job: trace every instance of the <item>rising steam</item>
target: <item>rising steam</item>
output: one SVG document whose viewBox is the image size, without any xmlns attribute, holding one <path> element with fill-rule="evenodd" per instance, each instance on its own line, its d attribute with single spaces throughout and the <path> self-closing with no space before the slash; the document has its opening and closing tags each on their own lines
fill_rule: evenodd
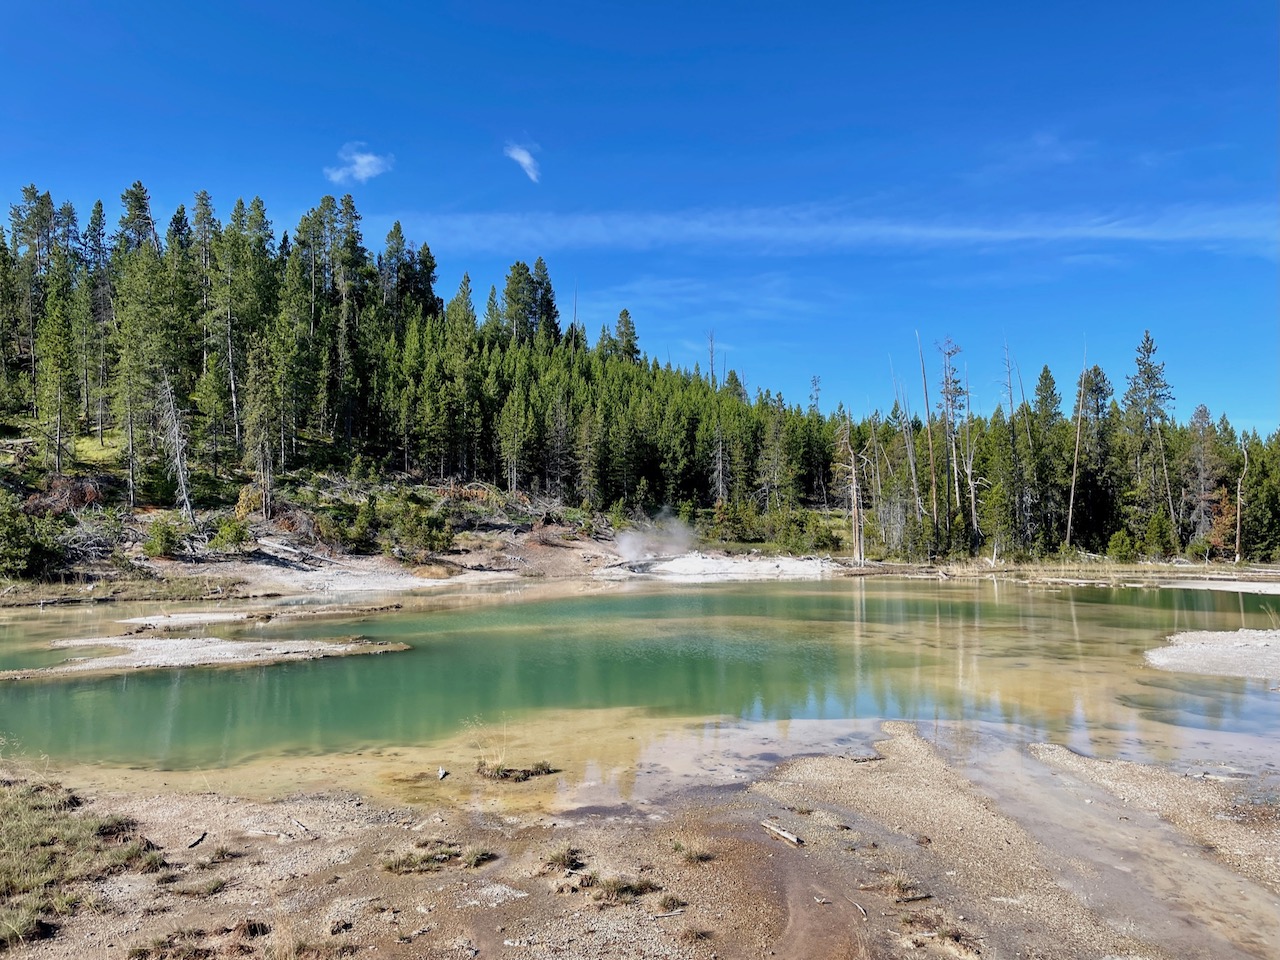
<svg viewBox="0 0 1280 960">
<path fill-rule="evenodd" d="M 664 509 L 650 526 L 643 529 L 625 531 L 617 536 L 616 543 L 618 553 L 628 563 L 632 563 L 680 555 L 688 552 L 696 540 L 694 533 L 691 528 L 668 510 Z"/>
</svg>

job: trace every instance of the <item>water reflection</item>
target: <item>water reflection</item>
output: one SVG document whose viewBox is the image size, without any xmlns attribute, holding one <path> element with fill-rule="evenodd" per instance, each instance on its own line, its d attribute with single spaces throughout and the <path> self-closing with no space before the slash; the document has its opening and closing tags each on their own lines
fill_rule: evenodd
<svg viewBox="0 0 1280 960">
<path fill-rule="evenodd" d="M 344 752 L 380 745 L 419 745 L 455 736 L 468 718 L 633 708 L 676 721 L 715 717 L 765 721 L 897 718 L 1003 724 L 1024 736 L 1108 755 L 1177 748 L 1185 730 L 1263 737 L 1280 725 L 1280 700 L 1261 682 L 1158 673 L 1145 667 L 1141 653 L 1174 630 L 1268 626 L 1259 598 L 1199 591 L 1084 588 L 1043 589 L 991 582 L 948 583 L 845 580 L 808 584 L 757 584 L 654 589 L 453 609 L 425 598 L 413 609 L 373 618 L 232 628 L 219 624 L 218 632 L 261 638 L 360 635 L 412 644 L 410 653 L 250 668 L 135 673 L 112 678 L 10 683 L 0 689 L 0 730 L 58 761 L 96 761 L 164 769 L 225 766 L 263 757 Z M 31 655 L 32 640 L 13 619 L 0 626 L 0 656 Z M 586 735 L 607 740 L 626 731 L 600 728 Z"/>
</svg>

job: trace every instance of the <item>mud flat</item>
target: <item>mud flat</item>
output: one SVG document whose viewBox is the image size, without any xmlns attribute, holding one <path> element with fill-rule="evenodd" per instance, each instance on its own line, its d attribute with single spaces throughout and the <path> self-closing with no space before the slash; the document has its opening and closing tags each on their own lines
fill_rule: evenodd
<svg viewBox="0 0 1280 960">
<path fill-rule="evenodd" d="M 42 676 L 75 673 L 109 674 L 144 669 L 168 669 L 201 666 L 258 665 L 341 656 L 376 654 L 408 650 L 407 645 L 368 642 L 357 638 L 347 641 L 294 640 L 265 642 L 232 640 L 203 636 L 182 637 L 126 635 L 120 636 L 54 640 L 51 645 L 55 649 L 99 648 L 118 648 L 121 652 L 113 655 L 72 659 L 62 664 L 39 669 L 0 672 L 0 680 L 23 680 Z"/>
<path fill-rule="evenodd" d="M 1233 631 L 1194 631 L 1179 633 L 1169 637 L 1169 645 L 1146 651 L 1145 658 L 1152 666 L 1164 670 L 1259 679 L 1275 684 L 1280 683 L 1280 629 L 1259 630 L 1242 629 Z"/>
</svg>

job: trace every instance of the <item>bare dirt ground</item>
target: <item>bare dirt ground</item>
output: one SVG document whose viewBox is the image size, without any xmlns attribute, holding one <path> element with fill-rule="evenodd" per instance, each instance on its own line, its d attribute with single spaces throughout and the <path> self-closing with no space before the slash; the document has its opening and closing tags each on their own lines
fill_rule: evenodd
<svg viewBox="0 0 1280 960">
<path fill-rule="evenodd" d="M 19 945 L 12 955 L 23 958 L 379 956 L 388 958 L 515 957 L 527 958 L 988 957 L 1269 958 L 1280 944 L 1280 818 L 1276 806 L 1249 801 L 1247 785 L 1176 776 L 1137 765 L 1087 760 L 1058 747 L 1032 746 L 1021 758 L 1041 775 L 1045 806 L 1061 805 L 1072 836 L 1065 848 L 1033 822 L 993 801 L 907 723 L 887 723 L 875 753 L 830 753 L 793 759 L 747 785 L 721 792 L 550 812 L 520 802 L 538 783 L 492 783 L 469 771 L 453 771 L 473 794 L 471 803 L 390 805 L 340 790 L 289 796 L 270 802 L 204 792 L 94 792 L 86 809 L 130 815 L 160 849 L 166 865 L 151 873 L 125 873 L 98 881 L 86 893 L 91 906 L 62 924 L 54 938 Z M 1161 868 L 1149 873 L 1120 861 L 1132 850 Z M 403 778 L 435 782 L 435 770 L 405 771 Z M 421 872 L 392 872 L 397 857 Z M 802 841 L 794 846 L 762 823 Z"/>
</svg>

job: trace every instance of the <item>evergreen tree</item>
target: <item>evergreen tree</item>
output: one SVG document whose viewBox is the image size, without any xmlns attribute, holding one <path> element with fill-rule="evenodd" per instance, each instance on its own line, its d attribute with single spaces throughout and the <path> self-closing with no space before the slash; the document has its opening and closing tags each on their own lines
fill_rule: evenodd
<svg viewBox="0 0 1280 960">
<path fill-rule="evenodd" d="M 36 347 L 39 360 L 37 406 L 37 414 L 41 427 L 41 439 L 46 462 L 55 474 L 60 474 L 70 459 L 74 444 L 77 378 L 72 328 L 76 303 L 73 285 L 73 266 L 71 253 L 55 245 L 49 278 L 46 305 L 39 323 Z"/>
<path fill-rule="evenodd" d="M 528 266 L 522 261 L 516 261 L 508 272 L 502 300 L 502 309 L 504 330 L 509 333 L 511 347 L 532 343 L 537 330 L 538 291 Z"/>
<path fill-rule="evenodd" d="M 119 280 L 116 298 L 116 327 L 112 334 L 116 360 L 113 384 L 113 402 L 116 418 L 124 430 L 129 506 L 136 506 L 139 469 L 149 424 L 154 416 L 155 387 L 161 350 L 155 318 L 162 310 L 165 297 L 164 270 L 158 252 L 151 244 L 145 243 L 138 247 L 117 249 L 116 258 Z"/>
<path fill-rule="evenodd" d="M 1155 361 L 1156 345 L 1148 330 L 1137 348 L 1135 372 L 1127 378 L 1128 388 L 1124 396 L 1124 410 L 1129 439 L 1130 460 L 1132 467 L 1132 495 L 1136 512 L 1131 524 L 1138 527 L 1137 533 L 1164 507 L 1166 520 L 1174 515 L 1164 435 L 1164 428 L 1174 396 L 1164 374 L 1164 363 Z"/>
<path fill-rule="evenodd" d="M 559 312 L 546 265 L 542 257 L 538 257 L 535 261 L 532 276 L 532 323 L 542 352 L 549 353 L 552 348 L 559 344 L 562 336 L 559 321 Z"/>
<path fill-rule="evenodd" d="M 639 363 L 640 356 L 635 327 L 628 309 L 621 309 L 615 327 L 616 353 L 624 361 L 630 363 Z"/>
</svg>

